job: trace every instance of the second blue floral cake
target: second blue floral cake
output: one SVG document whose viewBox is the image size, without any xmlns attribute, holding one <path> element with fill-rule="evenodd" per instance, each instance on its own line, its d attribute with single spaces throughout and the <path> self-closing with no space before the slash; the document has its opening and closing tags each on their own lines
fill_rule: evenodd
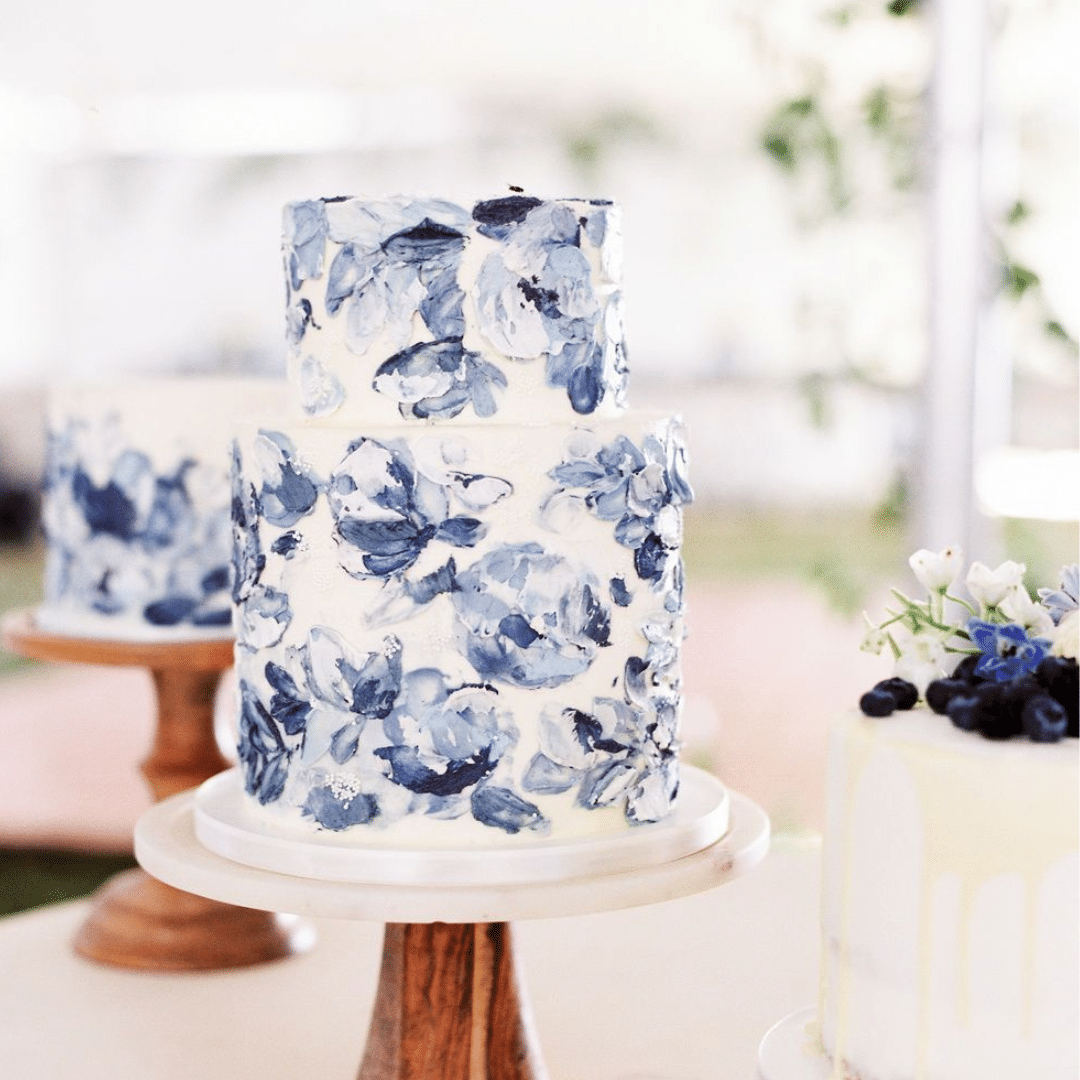
<svg viewBox="0 0 1080 1080">
<path fill-rule="evenodd" d="M 287 208 L 285 234 L 291 375 L 298 401 L 294 416 L 244 429 L 237 442 L 233 502 L 240 756 L 251 815 L 283 834 L 316 830 L 365 844 L 490 846 L 530 838 L 611 835 L 667 816 L 677 793 L 683 623 L 682 508 L 690 499 L 681 426 L 670 417 L 628 411 L 621 405 L 625 372 L 619 315 L 617 214 L 608 203 L 513 198 L 478 203 L 471 211 L 437 200 L 316 200 Z"/>
</svg>

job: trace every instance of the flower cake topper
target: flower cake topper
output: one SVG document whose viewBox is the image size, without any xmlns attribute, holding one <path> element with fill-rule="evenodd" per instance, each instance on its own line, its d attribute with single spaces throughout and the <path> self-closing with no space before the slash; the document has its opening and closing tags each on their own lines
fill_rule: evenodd
<svg viewBox="0 0 1080 1080">
<path fill-rule="evenodd" d="M 919 550 L 908 562 L 927 595 L 925 600 L 912 599 L 896 589 L 891 590 L 897 605 L 880 624 L 869 621 L 862 648 L 878 654 L 887 647 L 895 659 L 894 675 L 864 694 L 859 704 L 864 714 L 881 717 L 914 706 L 921 698 L 933 711 L 947 715 L 954 725 L 996 740 L 1022 735 L 1036 742 L 1052 742 L 1078 734 L 1078 565 L 1063 567 L 1058 588 L 1040 588 L 1034 600 L 1023 583 L 1026 566 L 1009 560 L 994 569 L 974 561 L 962 579 L 967 596 L 958 595 L 965 557 L 959 547 L 937 552 Z"/>
</svg>

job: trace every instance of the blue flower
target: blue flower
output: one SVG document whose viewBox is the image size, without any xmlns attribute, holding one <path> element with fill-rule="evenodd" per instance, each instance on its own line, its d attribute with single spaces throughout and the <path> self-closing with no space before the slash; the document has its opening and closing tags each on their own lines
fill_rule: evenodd
<svg viewBox="0 0 1080 1080">
<path fill-rule="evenodd" d="M 47 593 L 53 599 L 69 596 L 102 615 L 138 615 L 154 626 L 228 627 L 231 617 L 227 594 L 229 553 L 228 504 L 223 494 L 221 504 L 197 507 L 190 493 L 220 483 L 218 466 L 185 459 L 170 473 L 157 473 L 148 455 L 127 447 L 111 458 L 102 456 L 102 444 L 125 441 L 110 430 L 119 420 L 108 418 L 103 429 L 91 431 L 76 423 L 50 435 L 45 482 L 48 493 L 42 519 L 50 546 Z M 83 462 L 95 459 L 97 476 L 91 476 Z"/>
<path fill-rule="evenodd" d="M 364 791 L 362 785 L 350 777 L 334 774 L 321 783 L 315 784 L 310 788 L 302 809 L 304 815 L 312 818 L 322 827 L 329 831 L 340 832 L 358 825 L 366 825 L 376 820 L 382 812 L 377 798 L 374 794 Z"/>
<path fill-rule="evenodd" d="M 305 279 L 321 277 L 323 268 L 323 257 L 328 228 L 325 204 L 321 199 L 292 203 L 286 207 L 284 223 L 284 246 L 286 266 L 291 288 L 297 291 Z"/>
<path fill-rule="evenodd" d="M 602 589 L 590 573 L 545 550 L 537 543 L 498 546 L 457 576 L 457 590 L 450 595 L 457 615 L 460 647 L 481 678 L 531 688 L 556 686 L 580 674 L 589 668 L 599 648 L 609 645 L 610 612 L 602 598 Z"/>
<path fill-rule="evenodd" d="M 367 653 L 358 652 L 337 632 L 327 627 L 317 626 L 310 631 L 301 655 L 301 662 L 309 694 L 312 699 L 336 709 L 343 714 L 342 723 L 357 724 L 357 731 L 335 734 L 334 758 L 339 764 L 356 750 L 354 738 L 368 719 L 382 719 L 391 713 L 401 688 L 402 670 L 400 640 L 390 635 L 384 640 L 380 651 Z M 348 754 L 341 748 L 347 743 L 351 744 Z"/>
<path fill-rule="evenodd" d="M 237 632 L 237 643 L 244 648 L 253 649 L 268 648 L 280 642 L 292 620 L 293 614 L 288 594 L 262 583 L 256 583 L 249 588 L 236 610 Z"/>
<path fill-rule="evenodd" d="M 541 812 L 500 778 L 519 735 L 494 688 L 478 685 L 454 686 L 442 672 L 431 668 L 403 672 L 401 642 L 389 635 L 378 650 L 362 653 L 329 627 L 315 627 L 300 650 L 289 650 L 286 663 L 267 662 L 263 675 L 272 693 L 267 707 L 247 688 L 252 719 L 244 726 L 245 758 L 264 771 L 271 757 L 303 773 L 299 783 L 309 785 L 301 811 L 332 832 L 370 823 L 387 824 L 408 813 L 448 818 L 470 814 L 484 824 L 509 832 L 547 827 Z"/>
<path fill-rule="evenodd" d="M 587 712 L 573 707 L 545 709 L 540 718 L 540 751 L 532 758 L 523 781 L 524 790 L 544 794 L 558 794 L 577 788 L 576 802 L 585 809 L 622 805 L 627 820 L 633 823 L 660 820 L 670 808 L 678 783 L 676 727 L 678 714 L 677 698 L 643 690 L 653 677 L 649 663 L 639 658 L 630 658 L 627 664 L 624 699 L 596 698 Z"/>
<path fill-rule="evenodd" d="M 241 703 L 239 725 L 238 757 L 244 769 L 245 790 L 264 805 L 280 798 L 287 778 L 291 750 L 287 747 L 279 726 L 264 706 L 251 686 L 242 678 L 239 685 Z"/>
<path fill-rule="evenodd" d="M 298 370 L 298 385 L 301 407 L 306 415 L 316 418 L 324 418 L 333 414 L 344 403 L 346 395 L 344 387 L 340 380 L 334 373 L 323 366 L 315 357 L 308 355 L 301 359 Z"/>
<path fill-rule="evenodd" d="M 634 566 L 638 577 L 659 588 L 671 567 L 678 563 L 677 553 L 681 542 L 681 519 L 677 509 L 694 497 L 685 476 L 685 450 L 676 428 L 667 440 L 648 435 L 640 447 L 625 435 L 601 446 L 590 432 L 581 432 L 569 444 L 567 458 L 548 474 L 560 487 L 548 501 L 570 494 L 579 499 L 598 519 L 615 522 L 615 540 L 634 551 Z"/>
<path fill-rule="evenodd" d="M 573 409 L 582 415 L 594 412 L 604 398 L 608 384 L 614 384 L 616 400 L 621 399 L 626 374 L 621 339 L 609 335 L 612 326 L 604 324 L 604 305 L 595 290 L 591 263 L 581 248 L 583 234 L 597 247 L 603 242 L 608 209 L 600 203 L 582 222 L 568 206 L 514 196 L 477 204 L 473 212 L 480 232 L 500 242 L 500 248 L 486 257 L 477 277 L 476 306 L 479 330 L 492 345 L 505 355 L 522 360 L 545 358 L 547 385 L 565 389 Z M 618 311 L 618 298 L 607 300 L 612 311 Z"/>
<path fill-rule="evenodd" d="M 1026 630 L 1018 624 L 996 624 L 973 618 L 967 621 L 967 631 L 972 641 L 978 646 L 982 653 L 975 667 L 975 674 L 992 681 L 1005 682 L 1033 671 L 1048 652 L 1051 643 L 1045 639 L 1037 637 L 1029 637 Z"/>
<path fill-rule="evenodd" d="M 339 563 L 351 575 L 358 578 L 398 576 L 412 566 L 430 542 L 441 542 L 457 548 L 471 548 L 486 534 L 486 525 L 470 514 L 454 514 L 451 509 L 451 496 L 456 494 L 461 477 L 445 476 L 446 484 L 427 477 L 416 465 L 406 445 L 384 444 L 364 437 L 350 446 L 348 453 L 330 477 L 328 492 L 338 546 Z M 499 480 L 498 498 L 509 492 L 511 486 Z"/>
<path fill-rule="evenodd" d="M 397 350 L 408 344 L 415 318 L 418 314 L 435 341 L 462 336 L 465 329 L 463 309 L 464 294 L 457 281 L 457 269 L 467 238 L 460 228 L 465 224 L 464 212 L 450 204 L 428 200 L 390 208 L 375 221 L 369 218 L 362 233 L 341 245 L 328 271 L 325 300 L 327 313 L 334 317 L 344 309 L 346 321 L 345 343 L 350 350 L 362 356 L 376 339 L 384 338 Z"/>
<path fill-rule="evenodd" d="M 497 410 L 496 392 L 506 389 L 507 379 L 499 369 L 463 347 L 461 337 L 414 345 L 392 356 L 378 368 L 373 384 L 374 389 L 398 402 L 401 416 L 423 419 L 432 417 L 453 418 L 470 405 L 478 417 L 491 417 Z"/>
<path fill-rule="evenodd" d="M 263 518 L 272 525 L 287 529 L 312 511 L 320 489 L 298 460 L 295 446 L 287 436 L 279 432 L 261 430 L 254 443 L 253 458 L 263 478 L 258 498 Z"/>
<path fill-rule="evenodd" d="M 1061 569 L 1061 587 L 1056 590 L 1041 588 L 1037 591 L 1041 601 L 1048 610 L 1055 625 L 1059 624 L 1064 616 L 1070 612 L 1077 610 L 1080 593 L 1080 565 L 1072 564 Z"/>
<path fill-rule="evenodd" d="M 232 527 L 232 599 L 235 604 L 240 604 L 248 597 L 259 582 L 266 565 L 266 558 L 261 549 L 259 530 L 260 508 L 256 489 L 243 478 L 239 444 L 234 440 L 232 448 L 232 481 L 231 515 Z"/>
<path fill-rule="evenodd" d="M 398 704 L 383 725 L 390 744 L 375 750 L 375 755 L 388 763 L 391 780 L 414 794 L 413 811 L 450 818 L 469 813 L 482 823 L 512 833 L 525 829 L 540 829 L 546 824 L 539 809 L 494 779 L 501 763 L 519 737 L 511 717 L 501 708 L 498 692 L 487 686 L 453 686 L 438 669 L 418 669 L 405 675 Z"/>
</svg>

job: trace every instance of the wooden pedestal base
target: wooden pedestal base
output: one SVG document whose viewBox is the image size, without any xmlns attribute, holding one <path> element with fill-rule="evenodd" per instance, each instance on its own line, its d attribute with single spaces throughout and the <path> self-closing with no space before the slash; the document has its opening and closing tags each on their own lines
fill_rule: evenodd
<svg viewBox="0 0 1080 1080">
<path fill-rule="evenodd" d="M 769 822 L 763 810 L 737 793 L 731 793 L 731 825 L 726 835 L 697 853 L 623 873 L 596 875 L 580 868 L 592 864 L 591 852 L 568 859 L 562 880 L 504 885 L 374 884 L 308 878 L 251 867 L 216 854 L 199 842 L 195 829 L 196 792 L 167 799 L 146 812 L 135 827 L 135 852 L 142 866 L 161 880 L 223 901 L 328 918 L 377 920 L 385 925 L 380 978 L 358 1080 L 546 1080 L 514 956 L 509 920 L 579 915 L 677 899 L 732 881 L 758 864 L 768 850 Z M 463 860 L 479 858 L 463 852 Z"/>
<path fill-rule="evenodd" d="M 310 926 L 292 917 L 224 904 L 172 888 L 137 868 L 116 875 L 95 893 L 88 916 L 73 938 L 74 951 L 87 959 L 112 966 L 145 971 L 168 972 L 221 970 L 283 959 L 310 946 Z"/>
<path fill-rule="evenodd" d="M 152 971 L 211 970 L 279 960 L 308 945 L 312 931 L 299 927 L 290 928 L 272 913 L 234 906 L 182 892 L 135 868 L 110 880 L 96 892 L 88 918 L 73 943 L 80 956 L 112 966 Z M 153 743 L 141 768 L 155 802 L 191 789 L 230 765 L 217 746 L 214 728 L 214 706 L 221 675 L 233 665 L 232 639 L 141 643 L 70 637 L 38 630 L 31 612 L 20 611 L 7 614 L 0 628 L 3 646 L 26 657 L 51 661 L 143 667 L 149 672 L 155 687 L 157 714 Z"/>
<path fill-rule="evenodd" d="M 506 922 L 458 924 L 386 924 L 381 970 L 368 1038 L 357 1080 L 544 1080 L 545 1076 L 513 954 L 511 928 Z"/>
</svg>

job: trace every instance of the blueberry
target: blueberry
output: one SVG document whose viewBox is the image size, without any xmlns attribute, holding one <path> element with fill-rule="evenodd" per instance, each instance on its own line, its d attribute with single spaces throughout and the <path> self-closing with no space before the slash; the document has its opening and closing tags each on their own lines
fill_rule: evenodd
<svg viewBox="0 0 1080 1080">
<path fill-rule="evenodd" d="M 896 698 L 888 691 L 875 688 L 861 695 L 859 705 L 861 710 L 865 715 L 873 717 L 884 717 L 893 713 L 897 706 Z"/>
<path fill-rule="evenodd" d="M 967 683 L 982 682 L 982 677 L 975 675 L 974 669 L 982 658 L 982 653 L 966 655 L 955 667 L 952 677 L 963 681 Z"/>
<path fill-rule="evenodd" d="M 1018 696 L 1010 684 L 1004 683 L 985 682 L 975 687 L 974 694 L 979 702 L 979 713 L 978 730 L 985 738 L 993 740 L 1005 740 L 1020 734 L 1022 729 Z"/>
<path fill-rule="evenodd" d="M 1046 656 L 1040 662 L 1036 670 L 1035 675 L 1041 685 L 1047 690 L 1051 692 L 1058 687 L 1076 687 L 1078 669 L 1075 661 L 1063 657 L 1053 656 Z"/>
<path fill-rule="evenodd" d="M 916 686 L 907 680 L 898 677 L 894 677 L 878 682 L 873 689 L 883 691 L 892 694 L 896 703 L 895 708 L 902 710 L 909 710 L 917 704 L 918 698 L 918 690 Z"/>
<path fill-rule="evenodd" d="M 925 692 L 926 704 L 936 713 L 943 714 L 947 712 L 948 705 L 954 696 L 968 691 L 968 686 L 963 680 L 952 678 L 935 680 L 928 685 Z"/>
<path fill-rule="evenodd" d="M 979 729 L 981 720 L 982 706 L 978 697 L 966 690 L 962 692 L 953 694 L 948 702 L 946 713 L 951 721 L 957 728 L 967 731 L 975 731 Z"/>
<path fill-rule="evenodd" d="M 1048 694 L 1064 708 L 1068 719 L 1067 736 L 1076 737 L 1080 728 L 1080 671 L 1075 660 L 1058 657 L 1045 657 L 1038 666 L 1035 673 L 1038 681 Z"/>
<path fill-rule="evenodd" d="M 1028 699 L 1022 709 L 1022 730 L 1032 741 L 1041 743 L 1056 742 L 1065 736 L 1068 725 L 1068 718 L 1065 708 L 1058 702 L 1047 694 L 1038 694 Z"/>
</svg>

